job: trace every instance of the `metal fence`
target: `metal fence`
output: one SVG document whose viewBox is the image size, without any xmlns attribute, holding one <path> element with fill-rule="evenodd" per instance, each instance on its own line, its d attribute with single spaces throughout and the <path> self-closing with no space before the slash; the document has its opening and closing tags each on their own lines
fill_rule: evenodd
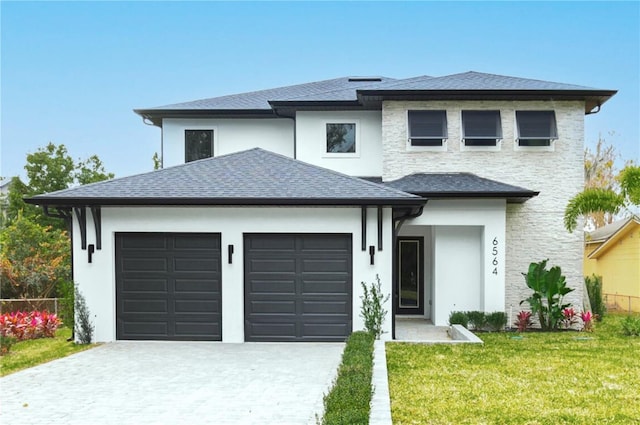
<svg viewBox="0 0 640 425">
<path fill-rule="evenodd" d="M 60 298 L 37 298 L 35 299 L 0 299 L 0 313 L 9 313 L 17 311 L 40 311 L 45 310 L 53 313 L 58 314 L 61 300 Z"/>
<path fill-rule="evenodd" d="M 631 296 L 618 294 L 609 294 L 603 293 L 604 303 L 605 301 L 606 306 L 609 311 L 624 311 L 629 313 L 634 312 L 640 312 L 640 297 Z"/>
</svg>

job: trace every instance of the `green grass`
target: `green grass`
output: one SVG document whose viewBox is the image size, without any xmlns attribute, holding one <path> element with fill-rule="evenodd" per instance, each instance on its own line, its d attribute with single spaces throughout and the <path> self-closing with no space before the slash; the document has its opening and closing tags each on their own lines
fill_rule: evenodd
<svg viewBox="0 0 640 425">
<path fill-rule="evenodd" d="M 331 390 L 324 398 L 325 409 L 322 424 L 331 425 L 342 424 L 346 425 L 359 424 L 368 424 L 370 412 L 370 402 L 372 394 L 372 382 L 373 356 L 374 338 L 368 333 L 360 331 L 354 333 L 348 338 L 336 379 Z"/>
<path fill-rule="evenodd" d="M 18 342 L 11 347 L 9 354 L 0 357 L 0 377 L 53 360 L 67 356 L 88 349 L 96 345 L 79 345 L 72 342 L 66 342 L 71 335 L 71 330 L 67 328 L 60 328 L 57 332 L 55 338 L 43 338 Z"/>
<path fill-rule="evenodd" d="M 512 339 L 513 333 L 482 334 L 485 345 L 424 345 L 388 342 L 386 346 L 393 424 L 590 424 L 640 424 L 640 338 L 623 336 L 620 323 L 625 316 L 607 315 L 592 333 L 563 332 L 551 333 L 531 332 L 522 334 L 522 339 Z"/>
</svg>

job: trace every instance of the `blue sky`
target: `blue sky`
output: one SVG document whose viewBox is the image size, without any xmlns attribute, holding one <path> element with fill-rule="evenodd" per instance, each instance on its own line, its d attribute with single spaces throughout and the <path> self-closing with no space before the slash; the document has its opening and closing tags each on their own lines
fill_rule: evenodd
<svg viewBox="0 0 640 425">
<path fill-rule="evenodd" d="M 422 75 L 441 76 L 470 70 L 619 90 L 618 94 L 604 105 L 600 113 L 586 117 L 586 145 L 594 145 L 600 133 L 615 144 L 623 159 L 640 160 L 640 2 L 409 2 L 229 3 L 215 2 L 1 2 L 1 165 L 0 176 L 24 175 L 25 155 L 50 142 L 64 144 L 75 159 L 97 154 L 117 177 L 152 170 L 152 156 L 160 147 L 160 130 L 143 124 L 133 109 L 351 75 L 381 75 L 400 78 Z"/>
</svg>

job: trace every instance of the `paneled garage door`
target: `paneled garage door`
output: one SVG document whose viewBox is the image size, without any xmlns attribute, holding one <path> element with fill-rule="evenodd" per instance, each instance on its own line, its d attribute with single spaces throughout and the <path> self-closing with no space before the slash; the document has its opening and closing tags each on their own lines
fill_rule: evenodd
<svg viewBox="0 0 640 425">
<path fill-rule="evenodd" d="M 117 233 L 116 238 L 116 294 L 117 316 L 117 339 L 150 340 L 221 340 L 221 275 L 220 234 L 132 233 Z"/>
<path fill-rule="evenodd" d="M 244 239 L 245 269 L 245 340 L 250 341 L 344 341 L 352 330 L 352 244 L 351 235 L 336 234 L 310 235 L 266 234 L 247 234 Z"/>
</svg>

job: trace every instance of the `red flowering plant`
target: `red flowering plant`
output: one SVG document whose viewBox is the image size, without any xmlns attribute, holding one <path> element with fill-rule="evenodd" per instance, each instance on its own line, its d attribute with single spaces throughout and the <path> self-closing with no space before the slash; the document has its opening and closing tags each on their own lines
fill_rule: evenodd
<svg viewBox="0 0 640 425">
<path fill-rule="evenodd" d="M 582 312 L 580 316 L 582 320 L 583 324 L 583 326 L 582 330 L 588 332 L 592 332 L 594 327 L 593 324 L 594 315 L 589 311 L 584 311 L 586 312 Z"/>
<path fill-rule="evenodd" d="M 532 325 L 531 312 L 522 310 L 524 311 L 520 311 L 516 317 L 516 320 L 514 324 L 516 325 L 518 332 L 523 332 L 527 330 Z"/>
<path fill-rule="evenodd" d="M 571 328 L 572 326 L 578 322 L 578 316 L 574 309 L 570 307 L 562 310 L 562 320 L 561 320 L 564 328 L 567 329 Z"/>
<path fill-rule="evenodd" d="M 47 337 L 54 337 L 58 328 L 62 323 L 56 314 L 45 311 L 22 312 L 18 311 L 0 315 L 0 335 L 4 337 L 12 337 L 19 341 Z"/>
</svg>

